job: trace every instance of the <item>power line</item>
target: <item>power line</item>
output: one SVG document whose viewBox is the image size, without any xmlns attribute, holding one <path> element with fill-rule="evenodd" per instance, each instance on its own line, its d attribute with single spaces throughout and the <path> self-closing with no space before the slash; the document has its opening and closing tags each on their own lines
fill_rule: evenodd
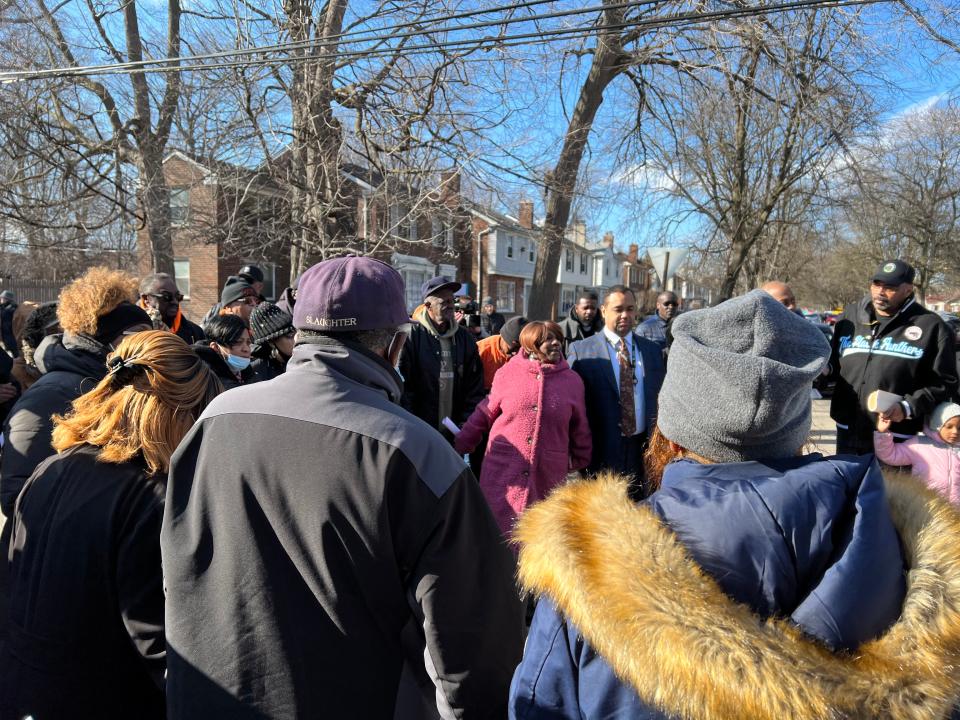
<svg viewBox="0 0 960 720">
<path fill-rule="evenodd" d="M 493 37 L 459 39 L 417 44 L 402 49 L 404 55 L 411 56 L 447 49 L 499 49 L 522 46 L 540 45 L 563 40 L 587 38 L 604 31 L 632 29 L 652 29 L 668 27 L 681 27 L 713 21 L 753 17 L 796 10 L 808 10 L 889 3 L 893 0 L 794 0 L 764 7 L 738 8 L 705 12 L 691 12 L 617 23 L 546 30 Z M 65 78 L 109 74 L 158 73 L 228 69 L 241 67 L 282 65 L 343 59 L 352 57 L 373 58 L 394 55 L 399 49 L 390 47 L 368 50 L 341 51 L 323 54 L 297 55 L 272 58 L 259 58 L 220 63 L 185 65 L 170 65 L 165 63 L 188 61 L 205 56 L 196 56 L 131 63 L 10 73 L 0 73 L 0 84 L 50 78 Z M 244 55 L 258 55 L 290 49 L 303 49 L 303 43 L 285 43 L 240 51 L 230 51 L 214 54 L 218 57 L 233 57 L 240 52 Z M 622 6 L 638 6 L 664 3 L 669 0 L 644 0 L 640 2 L 621 3 Z M 510 21 L 517 22 L 536 19 L 532 16 Z M 439 31 L 424 31 L 410 36 L 430 34 Z M 596 11 L 592 7 L 579 12 Z M 147 62 L 157 66 L 144 67 Z"/>
<path fill-rule="evenodd" d="M 64 77 L 71 73 L 76 76 L 102 74 L 107 71 L 115 73 L 121 70 L 147 70 L 156 65 L 171 65 L 170 71 L 178 70 L 179 63 L 186 61 L 195 62 L 205 60 L 289 51 L 337 46 L 347 39 L 353 38 L 352 43 L 368 42 L 375 43 L 388 39 L 399 40 L 428 35 L 457 32 L 601 12 L 613 9 L 625 9 L 650 5 L 665 4 L 673 0 L 628 0 L 618 3 L 516 17 L 504 18 L 470 24 L 431 28 L 422 26 L 426 24 L 479 16 L 504 11 L 512 11 L 554 2 L 557 0 L 527 0 L 526 2 L 464 12 L 385 26 L 380 28 L 347 32 L 320 39 L 294 41 L 250 48 L 244 48 L 169 58 L 151 59 L 119 63 L 0 73 L 0 82 L 19 78 L 40 79 L 47 77 Z M 384 34 L 388 31 L 408 28 L 421 28 L 413 32 Z"/>
</svg>

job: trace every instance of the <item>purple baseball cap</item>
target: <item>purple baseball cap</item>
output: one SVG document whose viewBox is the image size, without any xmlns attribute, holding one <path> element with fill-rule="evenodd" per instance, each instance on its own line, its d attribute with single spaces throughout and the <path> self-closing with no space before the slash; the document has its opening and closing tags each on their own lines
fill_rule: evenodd
<svg viewBox="0 0 960 720">
<path fill-rule="evenodd" d="M 397 327 L 410 321 L 405 306 L 405 296 L 403 280 L 398 272 L 387 264 L 369 257 L 348 256 L 321 262 L 309 268 L 300 276 L 293 316 L 293 324 L 297 329 L 333 332 L 353 332 Z"/>
</svg>

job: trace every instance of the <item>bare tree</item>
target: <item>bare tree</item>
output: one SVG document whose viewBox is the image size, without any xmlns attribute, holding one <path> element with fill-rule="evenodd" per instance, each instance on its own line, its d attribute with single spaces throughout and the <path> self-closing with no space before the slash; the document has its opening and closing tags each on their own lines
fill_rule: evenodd
<svg viewBox="0 0 960 720">
<path fill-rule="evenodd" d="M 857 16 L 830 9 L 736 21 L 709 28 L 690 40 L 698 45 L 699 69 L 682 77 L 664 105 L 658 126 L 645 140 L 648 165 L 667 178 L 657 189 L 702 219 L 709 250 L 724 257 L 724 269 L 719 279 L 721 298 L 733 295 L 741 283 L 749 288 L 776 265 L 776 256 L 784 248 L 784 231 L 818 191 L 823 178 L 846 143 L 871 120 L 870 98 L 850 76 L 856 68 L 855 32 Z"/>
<path fill-rule="evenodd" d="M 950 102 L 910 112 L 888 123 L 870 146 L 861 145 L 851 158 L 843 214 L 849 234 L 872 264 L 890 257 L 901 257 L 912 263 L 918 272 L 916 284 L 920 300 L 932 286 L 948 284 L 960 278 L 957 268 L 960 263 L 960 108 Z"/>
<path fill-rule="evenodd" d="M 161 166 L 180 96 L 180 74 L 176 70 L 153 76 L 135 69 L 124 78 L 102 79 L 67 74 L 33 81 L 39 89 L 36 106 L 25 106 L 37 137 L 42 138 L 42 147 L 21 150 L 91 186 L 91 191 L 120 200 L 127 167 L 136 174 L 136 202 L 122 208 L 125 213 L 137 216 L 147 231 L 154 269 L 173 272 L 173 257 L 170 230 L 169 192 Z M 5 42 L 6 60 L 21 69 L 80 68 L 93 62 L 140 62 L 150 55 L 176 58 L 180 54 L 182 9 L 179 0 L 169 0 L 166 7 L 166 28 L 154 33 L 151 18 L 143 25 L 136 2 L 124 2 L 114 9 L 95 3 L 50 5 L 44 0 L 30 0 L 7 10 L 6 20 L 17 29 L 7 28 L 6 35 L 29 33 L 32 43 Z M 77 22 L 76 13 L 82 13 L 83 22 Z M 113 190 L 94 189 L 100 184 Z"/>
</svg>

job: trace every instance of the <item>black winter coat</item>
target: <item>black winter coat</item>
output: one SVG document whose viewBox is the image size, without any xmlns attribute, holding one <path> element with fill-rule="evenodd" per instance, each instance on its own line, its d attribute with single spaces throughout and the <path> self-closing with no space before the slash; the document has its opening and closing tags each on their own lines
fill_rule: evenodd
<svg viewBox="0 0 960 720">
<path fill-rule="evenodd" d="M 242 371 L 239 380 L 222 356 L 206 342 L 200 342 L 190 346 L 196 353 L 210 368 L 219 379 L 225 391 L 252 382 L 256 382 L 254 371 L 251 366 Z"/>
<path fill-rule="evenodd" d="M 205 335 L 201 327 L 181 315 L 181 322 L 175 334 L 182 339 L 189 345 L 199 342 L 205 339 Z"/>
<path fill-rule="evenodd" d="M 835 327 L 830 365 L 836 384 L 831 403 L 831 416 L 837 424 L 848 427 L 851 440 L 864 452 L 871 452 L 876 416 L 866 409 L 867 397 L 878 389 L 904 396 L 912 408 L 912 418 L 893 425 L 890 431 L 904 435 L 912 435 L 922 431 L 924 418 L 940 403 L 953 397 L 958 384 L 954 336 L 939 316 L 925 309 L 911 298 L 900 312 L 880 330 L 870 298 L 866 297 L 856 305 L 847 309 Z"/>
<path fill-rule="evenodd" d="M 160 534 L 166 478 L 150 476 L 141 458 L 117 465 L 96 461 L 97 448 L 83 444 L 47 460 L 33 473 L 16 505 L 10 561 L 11 594 L 7 642 L 0 656 L 0 718 L 19 718 L 29 715 L 40 720 L 79 718 L 164 718 L 163 676 L 165 668 L 164 601 L 160 551 Z"/>
<path fill-rule="evenodd" d="M 482 312 L 480 316 L 481 324 L 481 328 L 486 332 L 487 336 L 498 335 L 506 321 L 504 315 L 498 312 L 488 314 Z"/>
<path fill-rule="evenodd" d="M 94 388 L 107 372 L 105 362 L 109 349 L 88 336 L 65 334 L 49 336 L 42 342 L 35 355 L 36 366 L 44 374 L 23 395 L 12 408 L 4 426 L 4 446 L 0 463 L 0 508 L 7 517 L 11 515 L 16 498 L 27 479 L 41 462 L 54 453 L 51 445 L 52 415 L 67 413 L 73 400 Z"/>
<path fill-rule="evenodd" d="M 18 306 L 16 303 L 9 303 L 0 307 L 0 337 L 7 352 L 13 357 L 19 356 L 19 350 L 16 338 L 13 331 L 13 318 Z"/>
<path fill-rule="evenodd" d="M 565 344 L 567 348 L 573 342 L 591 337 L 603 328 L 603 321 L 599 313 L 595 316 L 590 328 L 586 333 L 575 312 L 575 308 L 571 308 L 567 317 L 559 323 L 564 335 Z"/>
<path fill-rule="evenodd" d="M 273 346 L 268 343 L 263 345 L 255 346 L 252 359 L 251 366 L 253 373 L 253 377 L 252 382 L 260 382 L 270 380 L 284 373 L 287 364 L 280 362 L 272 352 Z"/>
<path fill-rule="evenodd" d="M 399 370 L 404 379 L 402 406 L 434 428 L 438 427 L 439 404 L 440 340 L 431 332 L 418 323 L 413 325 L 411 334 L 404 346 L 401 356 Z M 476 343 L 472 335 L 461 325 L 453 337 L 453 358 L 455 370 L 453 393 L 453 406 L 451 420 L 458 425 L 463 425 L 481 400 L 485 397 L 482 368 Z"/>
</svg>

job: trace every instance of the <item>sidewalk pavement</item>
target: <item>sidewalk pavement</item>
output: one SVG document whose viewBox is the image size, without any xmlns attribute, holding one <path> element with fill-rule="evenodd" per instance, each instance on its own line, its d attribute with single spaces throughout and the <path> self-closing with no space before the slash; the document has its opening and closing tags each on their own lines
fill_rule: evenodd
<svg viewBox="0 0 960 720">
<path fill-rule="evenodd" d="M 832 455 L 836 453 L 836 427 L 829 415 L 830 399 L 813 400 L 813 418 L 808 448 L 809 452 L 820 452 L 826 455 Z"/>
</svg>

